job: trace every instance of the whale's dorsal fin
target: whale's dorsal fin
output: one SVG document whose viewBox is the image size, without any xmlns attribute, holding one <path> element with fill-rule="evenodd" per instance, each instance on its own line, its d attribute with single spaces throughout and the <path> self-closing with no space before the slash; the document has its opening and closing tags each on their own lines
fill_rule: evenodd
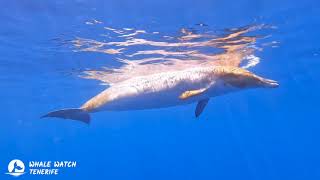
<svg viewBox="0 0 320 180">
<path fill-rule="evenodd" d="M 184 100 L 186 99 L 200 94 L 207 90 L 207 88 L 200 88 L 202 89 L 194 90 L 186 91 L 182 93 L 179 97 L 180 99 Z"/>
<path fill-rule="evenodd" d="M 206 106 L 209 100 L 209 98 L 205 98 L 207 99 L 200 100 L 197 104 L 195 112 L 195 116 L 198 117 L 199 117 L 201 113 L 202 113 Z"/>
</svg>

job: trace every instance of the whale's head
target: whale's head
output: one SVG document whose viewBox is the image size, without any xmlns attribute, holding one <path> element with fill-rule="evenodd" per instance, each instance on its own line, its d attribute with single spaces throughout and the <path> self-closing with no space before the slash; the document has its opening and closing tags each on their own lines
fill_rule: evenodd
<svg viewBox="0 0 320 180">
<path fill-rule="evenodd" d="M 275 88 L 279 86 L 279 85 L 276 81 L 269 79 L 263 78 L 252 73 L 244 69 L 236 67 L 231 67 L 226 66 L 222 67 L 219 67 L 218 74 L 219 79 L 221 79 L 224 84 L 238 89 L 259 88 Z"/>
</svg>

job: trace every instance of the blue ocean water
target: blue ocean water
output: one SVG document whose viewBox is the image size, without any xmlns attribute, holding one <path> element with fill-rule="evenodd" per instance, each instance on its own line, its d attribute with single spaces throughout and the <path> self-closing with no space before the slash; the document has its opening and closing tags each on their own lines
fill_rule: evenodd
<svg viewBox="0 0 320 180">
<path fill-rule="evenodd" d="M 1 82 L 0 175 L 0 179 L 14 179 L 7 172 L 8 163 L 13 159 L 21 159 L 27 167 L 29 161 L 77 161 L 77 167 L 61 169 L 58 175 L 31 175 L 27 173 L 17 178 L 26 179 L 90 179 L 221 179 L 249 179 L 260 180 L 307 179 L 311 180 L 320 178 L 319 114 L 320 86 L 318 82 L 320 65 L 319 61 L 320 53 L 320 4 L 317 0 L 293 1 L 255 1 L 251 0 L 225 1 L 210 0 L 198 1 L 186 0 L 138 1 L 122 0 L 107 1 L 97 0 L 55 1 L 13 0 L 1 2 L 0 13 L 0 76 Z M 81 37 L 96 39 L 102 30 L 90 25 L 95 20 L 102 21 L 104 26 L 123 28 L 129 27 L 172 34 L 182 28 L 191 26 L 198 23 L 204 23 L 213 29 L 237 28 L 252 24 L 268 24 L 277 27 L 268 33 L 272 41 L 279 42 L 276 48 L 267 48 L 257 52 L 261 62 L 250 70 L 258 74 L 279 81 L 280 87 L 276 89 L 262 89 L 250 90 L 219 97 L 212 99 L 199 119 L 194 118 L 194 104 L 169 108 L 138 111 L 118 112 L 100 112 L 92 115 L 92 123 L 88 125 L 74 121 L 51 119 L 40 119 L 39 117 L 51 110 L 78 106 L 104 89 L 97 81 L 79 78 L 78 73 L 87 69 L 117 65 L 114 55 L 90 52 L 77 53 L 68 45 L 68 41 Z"/>
</svg>

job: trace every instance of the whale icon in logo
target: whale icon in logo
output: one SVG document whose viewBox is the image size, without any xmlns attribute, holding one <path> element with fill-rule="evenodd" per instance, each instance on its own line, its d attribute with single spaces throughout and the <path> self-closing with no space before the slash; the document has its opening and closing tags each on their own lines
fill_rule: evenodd
<svg viewBox="0 0 320 180">
<path fill-rule="evenodd" d="M 8 171 L 9 172 L 5 173 L 13 176 L 19 176 L 25 173 L 24 170 L 25 172 L 25 167 L 24 163 L 21 160 L 15 159 L 11 161 L 10 162 L 8 165 Z"/>
</svg>

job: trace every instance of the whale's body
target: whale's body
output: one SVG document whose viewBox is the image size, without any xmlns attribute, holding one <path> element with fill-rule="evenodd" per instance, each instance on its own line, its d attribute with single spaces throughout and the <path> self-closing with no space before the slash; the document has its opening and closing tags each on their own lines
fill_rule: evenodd
<svg viewBox="0 0 320 180">
<path fill-rule="evenodd" d="M 108 88 L 88 101 L 78 109 L 64 109 L 48 113 L 45 117 L 58 117 L 83 121 L 88 123 L 90 119 L 88 113 L 102 111 L 119 111 L 136 110 L 168 107 L 198 102 L 196 110 L 196 116 L 200 115 L 210 98 L 222 95 L 243 89 L 261 87 L 277 87 L 278 85 L 275 81 L 259 77 L 242 68 L 225 66 L 216 66 L 212 67 L 201 67 L 193 68 L 177 71 L 166 72 L 136 77 L 112 85 Z"/>
<path fill-rule="evenodd" d="M 233 87 L 223 84 L 219 78 L 211 75 L 212 71 L 212 68 L 193 68 L 188 70 L 153 74 L 154 75 L 136 77 L 119 83 L 112 86 L 90 100 L 81 107 L 91 110 L 92 104 L 95 104 L 100 101 L 106 101 L 100 106 L 95 108 L 91 111 L 98 111 L 109 110 L 113 111 L 146 109 L 167 107 L 180 105 L 193 103 L 203 99 L 208 98 L 222 94 L 233 89 Z M 198 96 L 183 100 L 184 99 L 177 98 L 184 92 L 190 90 L 202 89 L 204 87 L 209 87 L 209 90 Z"/>
</svg>

